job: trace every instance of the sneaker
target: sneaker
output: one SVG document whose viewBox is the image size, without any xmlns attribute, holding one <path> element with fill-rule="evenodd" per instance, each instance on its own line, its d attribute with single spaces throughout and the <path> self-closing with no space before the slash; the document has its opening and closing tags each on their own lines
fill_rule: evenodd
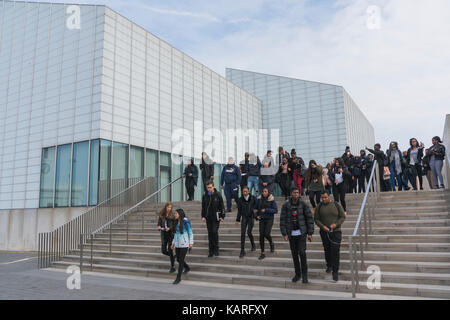
<svg viewBox="0 0 450 320">
<path fill-rule="evenodd" d="M 294 282 L 294 283 L 298 281 L 300 278 L 300 276 L 296 275 L 292 278 L 292 282 Z"/>
<path fill-rule="evenodd" d="M 187 274 L 190 270 L 190 267 L 186 268 L 184 268 L 183 273 Z"/>
<path fill-rule="evenodd" d="M 252 244 L 251 252 L 252 250 L 252 252 L 256 251 L 256 245 L 254 244 Z"/>
<path fill-rule="evenodd" d="M 440 188 L 445 189 L 445 186 L 443 185 L 441 185 Z"/>
<path fill-rule="evenodd" d="M 227 209 L 227 212 L 232 212 L 232 209 Z"/>
<path fill-rule="evenodd" d="M 326 269 L 326 273 L 331 273 L 332 272 L 332 268 L 331 267 L 327 267 Z"/>
<path fill-rule="evenodd" d="M 213 254 L 217 257 L 219 256 L 219 250 L 218 250 Z"/>
<path fill-rule="evenodd" d="M 177 270 L 173 267 L 171 267 L 169 271 L 171 273 L 173 273 Z"/>
<path fill-rule="evenodd" d="M 264 259 L 265 258 L 265 254 L 264 253 L 260 253 L 262 254 L 257 258 L 260 260 Z"/>
<path fill-rule="evenodd" d="M 174 285 L 178 284 L 181 280 L 181 278 L 176 278 L 173 283 Z"/>
<path fill-rule="evenodd" d="M 337 282 L 338 280 L 338 273 L 337 272 L 333 272 L 332 276 L 333 280 L 333 281 Z"/>
<path fill-rule="evenodd" d="M 244 250 L 243 249 L 240 253 L 239 258 L 243 258 L 245 255 L 246 254 Z"/>
<path fill-rule="evenodd" d="M 309 283 L 307 276 L 304 276 L 303 274 L 302 279 L 302 283 L 305 284 Z"/>
<path fill-rule="evenodd" d="M 270 245 L 270 251 L 273 253 L 275 250 L 274 245 L 272 242 Z"/>
</svg>

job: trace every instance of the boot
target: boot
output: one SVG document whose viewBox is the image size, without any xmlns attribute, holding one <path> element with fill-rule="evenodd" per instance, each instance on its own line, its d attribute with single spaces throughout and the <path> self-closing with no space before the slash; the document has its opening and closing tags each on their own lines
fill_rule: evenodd
<svg viewBox="0 0 450 320">
<path fill-rule="evenodd" d="M 298 281 L 300 278 L 300 276 L 296 274 L 292 279 L 292 283 L 293 281 L 294 283 Z"/>
<path fill-rule="evenodd" d="M 241 250 L 239 257 L 240 258 L 242 258 L 246 255 L 245 250 Z"/>
<path fill-rule="evenodd" d="M 275 250 L 273 241 L 271 244 L 270 242 L 270 251 L 273 253 Z"/>
<path fill-rule="evenodd" d="M 169 273 L 170 271 L 170 273 L 174 273 L 176 270 L 173 265 L 170 269 Z"/>
<path fill-rule="evenodd" d="M 252 242 L 252 246 L 251 250 L 252 252 L 256 251 L 256 245 L 253 243 Z"/>
<path fill-rule="evenodd" d="M 174 281 L 173 283 L 174 285 L 178 284 L 181 280 L 181 278 L 177 277 Z"/>
</svg>

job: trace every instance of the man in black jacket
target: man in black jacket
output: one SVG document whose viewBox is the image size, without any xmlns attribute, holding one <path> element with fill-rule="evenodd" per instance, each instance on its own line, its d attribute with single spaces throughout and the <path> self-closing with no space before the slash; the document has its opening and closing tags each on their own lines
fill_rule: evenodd
<svg viewBox="0 0 450 320">
<path fill-rule="evenodd" d="M 203 195 L 202 202 L 202 210 L 201 214 L 202 218 L 202 222 L 206 222 L 207 226 L 208 233 L 209 249 L 209 253 L 208 257 L 219 256 L 219 242 L 218 233 L 220 222 L 223 222 L 225 217 L 223 199 L 220 193 L 214 188 L 214 184 L 211 180 L 206 183 L 207 187 L 207 192 Z"/>
<path fill-rule="evenodd" d="M 245 255 L 245 236 L 246 230 L 250 240 L 252 249 L 250 251 L 256 251 L 256 248 L 252 231 L 254 225 L 253 210 L 256 203 L 256 197 L 252 196 L 249 191 L 249 188 L 246 186 L 242 188 L 242 195 L 238 201 L 238 211 L 235 225 L 237 226 L 241 221 L 241 247 L 240 258 L 243 258 Z"/>
<path fill-rule="evenodd" d="M 385 153 L 381 150 L 381 146 L 378 142 L 374 145 L 374 149 L 369 149 L 366 145 L 365 149 L 369 151 L 370 153 L 374 154 L 374 160 L 376 160 L 378 165 L 379 173 L 380 177 L 379 181 L 380 185 L 380 191 L 383 192 L 390 191 L 390 187 L 389 184 L 385 183 L 384 179 L 383 178 L 384 171 L 384 167 L 387 166 L 387 161 Z"/>
<path fill-rule="evenodd" d="M 342 160 L 343 160 L 345 165 L 348 169 L 352 171 L 353 170 L 354 162 L 354 157 L 351 153 L 350 148 L 348 145 L 345 150 L 345 152 L 342 156 Z M 346 175 L 345 179 L 346 185 L 347 190 L 345 191 L 348 193 L 352 193 L 353 187 L 352 178 L 351 176 L 347 177 Z"/>
<path fill-rule="evenodd" d="M 214 164 L 213 162 L 205 152 L 203 152 L 202 155 L 202 161 L 200 165 L 200 169 L 202 172 L 202 179 L 204 190 L 204 192 L 208 192 L 207 191 L 206 183 L 211 180 L 212 182 L 214 178 Z"/>
<path fill-rule="evenodd" d="M 311 211 L 306 203 L 300 199 L 299 189 L 295 186 L 291 191 L 291 197 L 283 204 L 280 219 L 280 230 L 285 241 L 289 240 L 291 252 L 295 269 L 295 275 L 291 281 L 296 282 L 301 278 L 303 283 L 308 283 L 307 270 L 306 245 L 306 238 L 311 242 L 314 231 L 314 221 Z M 300 269 L 299 255 L 301 262 L 301 267 Z"/>
</svg>

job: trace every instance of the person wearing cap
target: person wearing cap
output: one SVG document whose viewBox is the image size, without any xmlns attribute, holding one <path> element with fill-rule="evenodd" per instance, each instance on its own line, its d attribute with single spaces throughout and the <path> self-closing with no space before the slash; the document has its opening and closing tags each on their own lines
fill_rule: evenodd
<svg viewBox="0 0 450 320">
<path fill-rule="evenodd" d="M 232 212 L 232 197 L 235 201 L 237 206 L 239 200 L 238 191 L 240 183 L 242 178 L 240 169 L 234 164 L 234 160 L 231 156 L 228 160 L 228 164 L 224 166 L 220 179 L 220 183 L 221 187 L 224 191 L 226 199 L 227 207 L 227 212 Z"/>
<path fill-rule="evenodd" d="M 435 184 L 435 189 L 439 189 L 439 180 L 441 183 L 440 187 L 444 189 L 444 181 L 442 173 L 443 163 L 445 156 L 445 151 L 446 153 L 445 147 L 442 143 L 440 137 L 436 136 L 432 138 L 432 145 L 429 149 L 428 153 L 430 156 L 429 164 L 432 172 L 432 176 Z"/>
</svg>

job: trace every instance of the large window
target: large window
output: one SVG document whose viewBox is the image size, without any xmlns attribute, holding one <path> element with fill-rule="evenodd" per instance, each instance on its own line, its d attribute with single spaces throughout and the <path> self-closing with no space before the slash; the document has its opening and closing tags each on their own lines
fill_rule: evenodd
<svg viewBox="0 0 450 320">
<path fill-rule="evenodd" d="M 97 139 L 91 141 L 90 159 L 89 178 L 89 205 L 97 205 L 98 197 L 98 192 L 99 170 L 99 151 L 100 141 Z"/>
<path fill-rule="evenodd" d="M 40 207 L 53 207 L 53 197 L 54 185 L 55 163 L 55 147 L 49 147 L 42 150 L 41 172 L 40 181 Z"/>
<path fill-rule="evenodd" d="M 161 173 L 160 182 L 160 187 L 163 187 L 170 183 L 171 179 L 171 157 L 170 153 L 162 152 L 160 152 L 160 175 Z M 160 196 L 160 201 L 162 202 L 166 202 L 170 200 L 170 187 L 168 187 L 161 191 Z"/>
<path fill-rule="evenodd" d="M 88 185 L 88 167 L 89 145 L 89 140 L 84 142 L 80 142 L 73 145 L 72 173 L 71 203 L 72 206 L 83 206 L 87 205 Z"/>
<path fill-rule="evenodd" d="M 139 147 L 134 146 L 130 146 L 130 178 L 142 178 L 144 175 L 144 149 Z"/>
<path fill-rule="evenodd" d="M 183 168 L 183 164 L 182 157 L 178 155 L 173 155 L 172 168 L 172 179 L 176 179 L 180 177 L 183 173 L 184 169 Z M 183 181 L 182 179 L 172 184 L 172 201 L 182 201 L 183 199 Z"/>
<path fill-rule="evenodd" d="M 127 188 L 128 184 L 128 155 L 129 145 L 116 142 L 113 142 L 112 157 L 112 175 L 111 177 L 112 181 L 112 185 L 111 196 L 115 195 Z"/>
<path fill-rule="evenodd" d="M 158 151 L 149 149 L 146 150 L 145 169 L 145 177 L 148 177 L 152 178 L 153 182 L 151 184 L 151 192 L 155 192 L 158 188 L 158 184 L 159 178 L 158 180 L 159 172 L 159 162 Z"/>
<path fill-rule="evenodd" d="M 57 151 L 56 173 L 55 194 L 55 207 L 62 207 L 69 206 L 70 179 L 71 159 L 72 144 L 67 144 L 65 145 L 58 146 Z"/>
</svg>

